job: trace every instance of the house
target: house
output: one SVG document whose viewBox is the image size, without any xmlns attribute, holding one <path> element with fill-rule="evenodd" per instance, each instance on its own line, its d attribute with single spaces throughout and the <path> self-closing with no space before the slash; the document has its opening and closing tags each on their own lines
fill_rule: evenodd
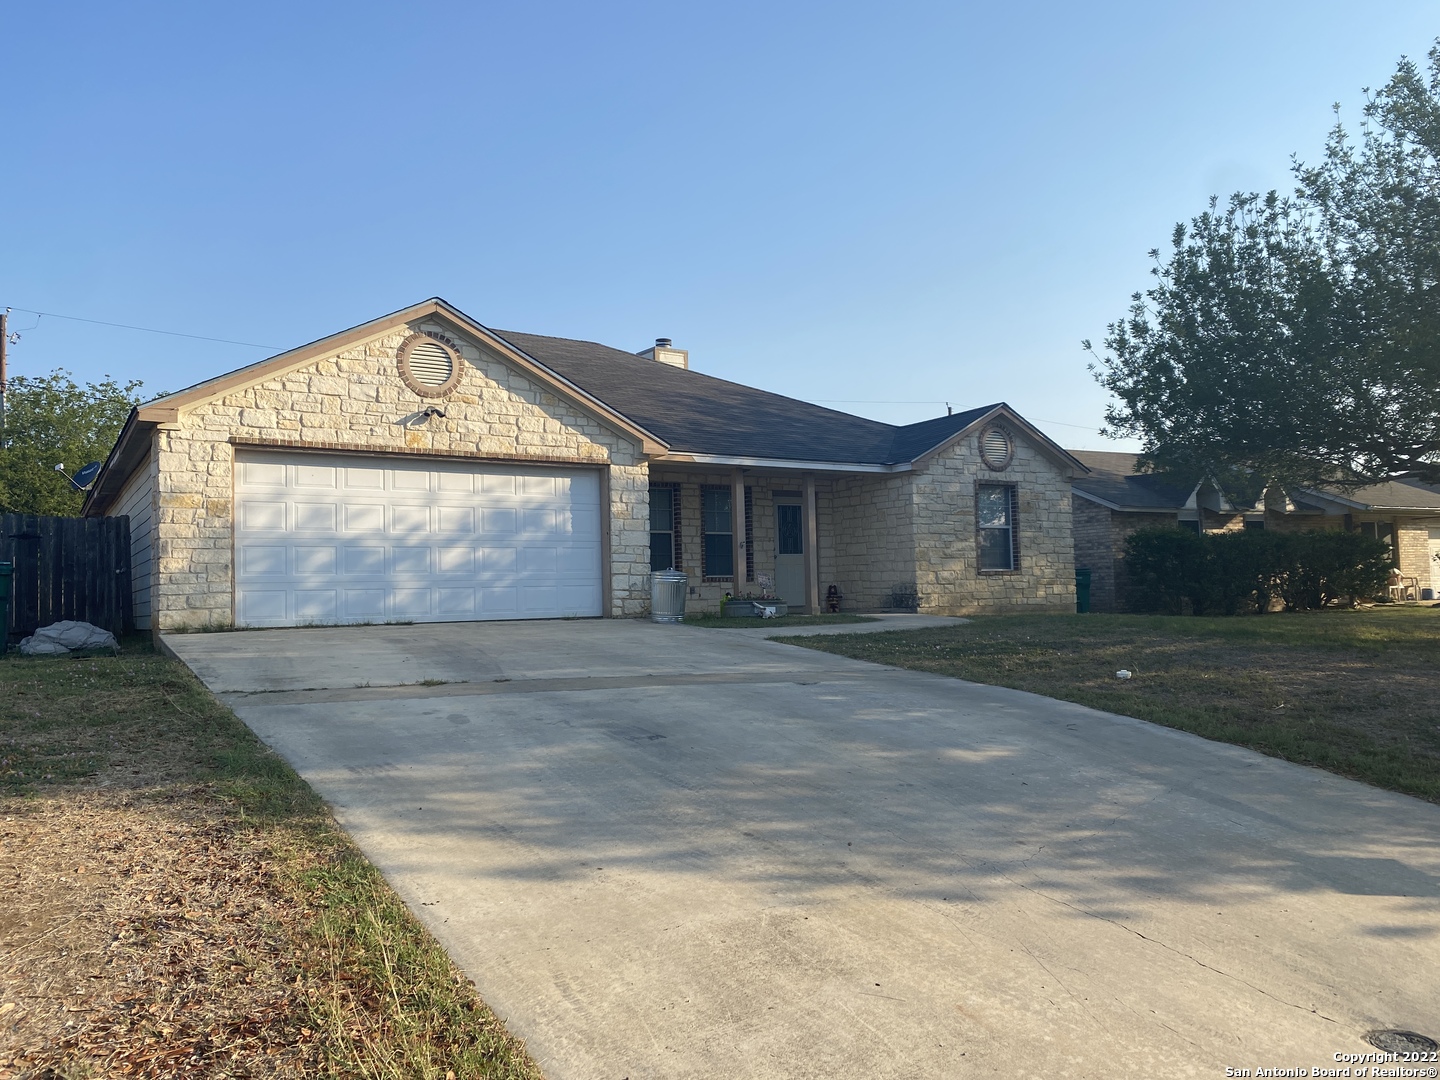
<svg viewBox="0 0 1440 1080">
<path fill-rule="evenodd" d="M 1085 468 L 1003 403 L 898 428 L 693 372 L 687 352 L 664 339 L 637 354 L 589 342 L 489 329 L 440 299 L 433 299 L 139 406 L 132 412 L 85 503 L 85 515 L 127 515 L 131 523 L 136 624 L 156 630 L 209 626 L 641 615 L 648 610 L 651 568 L 674 567 L 688 573 L 691 610 L 716 610 L 725 593 L 757 592 L 763 574 L 785 601 L 816 612 L 833 584 L 850 610 L 906 605 L 928 612 L 1074 609 L 1070 483 Z"/>
<path fill-rule="evenodd" d="M 1292 492 L 1258 484 L 1247 490 L 1227 490 L 1209 479 L 1189 484 L 1156 474 L 1137 472 L 1137 454 L 1073 450 L 1069 453 L 1089 469 L 1074 480 L 1073 526 L 1076 567 L 1091 569 L 1092 611 L 1112 611 L 1124 608 L 1125 570 L 1123 560 L 1125 538 L 1142 527 L 1170 524 L 1205 532 L 1257 529 L 1285 530 L 1340 529 L 1363 532 L 1391 544 L 1398 573 L 1415 583 L 1417 593 L 1428 588 L 1440 593 L 1440 488 L 1415 481 L 1398 481 L 1354 489 L 1298 489 Z"/>
</svg>

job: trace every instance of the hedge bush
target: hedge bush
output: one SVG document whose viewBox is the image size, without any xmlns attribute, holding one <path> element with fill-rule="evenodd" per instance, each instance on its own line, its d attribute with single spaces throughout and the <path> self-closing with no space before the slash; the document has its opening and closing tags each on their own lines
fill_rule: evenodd
<svg viewBox="0 0 1440 1080">
<path fill-rule="evenodd" d="M 1393 564 L 1390 546 L 1364 534 L 1333 531 L 1278 533 L 1256 530 L 1201 535 L 1175 527 L 1141 529 L 1127 538 L 1125 558 L 1129 581 L 1126 598 L 1132 611 L 1178 614 L 1187 608 L 1196 615 L 1228 615 L 1269 610 L 1273 599 L 1281 598 L 1287 611 L 1305 610 L 1347 603 L 1383 594 Z"/>
</svg>

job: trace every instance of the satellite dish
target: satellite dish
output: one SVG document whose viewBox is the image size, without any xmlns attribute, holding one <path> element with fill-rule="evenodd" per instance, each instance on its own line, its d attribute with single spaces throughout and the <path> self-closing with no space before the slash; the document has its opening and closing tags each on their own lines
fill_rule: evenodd
<svg viewBox="0 0 1440 1080">
<path fill-rule="evenodd" d="M 102 467 L 102 462 L 94 461 L 82 467 L 71 480 L 72 486 L 78 491 L 86 491 L 93 483 Z"/>
</svg>

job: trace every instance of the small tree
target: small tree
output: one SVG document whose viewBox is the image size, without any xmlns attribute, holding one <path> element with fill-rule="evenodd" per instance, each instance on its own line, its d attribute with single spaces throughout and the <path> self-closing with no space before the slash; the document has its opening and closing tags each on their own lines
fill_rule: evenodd
<svg viewBox="0 0 1440 1080">
<path fill-rule="evenodd" d="M 88 462 L 106 458 L 132 408 L 139 402 L 140 381 L 121 383 L 107 376 L 102 382 L 78 385 L 66 370 L 58 369 L 46 376 L 21 376 L 10 380 L 6 395 L 5 428 L 0 453 L 0 511 L 65 516 L 77 514 L 85 498 L 54 467 L 61 463 L 70 474 Z"/>
</svg>

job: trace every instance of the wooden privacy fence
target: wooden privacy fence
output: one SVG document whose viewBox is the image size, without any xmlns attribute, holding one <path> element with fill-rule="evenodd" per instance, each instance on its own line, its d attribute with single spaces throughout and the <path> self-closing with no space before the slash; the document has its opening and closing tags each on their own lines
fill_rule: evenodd
<svg viewBox="0 0 1440 1080">
<path fill-rule="evenodd" d="M 128 517 L 76 518 L 3 513 L 0 517 L 0 561 L 13 564 L 8 636 L 14 642 L 40 628 L 62 620 L 84 621 L 119 634 L 133 629 L 129 523 Z"/>
</svg>

